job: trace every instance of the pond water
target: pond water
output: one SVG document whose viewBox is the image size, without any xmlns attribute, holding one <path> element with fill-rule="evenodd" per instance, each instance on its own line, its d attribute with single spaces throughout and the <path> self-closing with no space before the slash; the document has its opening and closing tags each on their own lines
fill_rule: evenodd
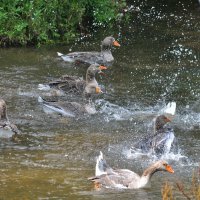
<svg viewBox="0 0 200 200">
<path fill-rule="evenodd" d="M 35 49 L 31 48 L 18 48 L 0 49 L 0 90 L 1 96 L 7 103 L 9 117 L 19 128 L 23 135 L 16 141 L 1 138 L 0 145 L 0 157 L 1 183 L 0 194 L 1 199 L 117 199 L 161 199 L 161 188 L 167 180 L 174 185 L 179 180 L 186 185 L 190 183 L 192 174 L 199 166 L 200 140 L 200 91 L 199 87 L 200 79 L 200 49 L 199 45 L 200 37 L 200 12 L 194 7 L 185 7 L 181 4 L 179 12 L 158 7 L 146 8 L 144 12 L 142 7 L 135 13 L 132 22 L 123 26 L 119 26 L 114 30 L 100 30 L 91 37 L 83 38 L 70 45 Z M 98 114 L 77 119 L 45 114 L 37 99 L 40 92 L 37 88 L 39 83 L 46 83 L 65 74 L 84 76 L 87 68 L 84 64 L 76 65 L 65 63 L 57 59 L 56 52 L 100 50 L 100 40 L 109 35 L 113 35 L 120 43 L 122 47 L 113 49 L 115 61 L 106 72 L 106 77 L 98 78 L 98 82 L 105 88 L 106 94 L 101 95 L 96 101 L 98 108 Z M 95 163 L 100 150 L 104 153 L 108 163 L 112 166 L 118 168 L 128 168 L 140 174 L 156 158 L 148 158 L 144 156 L 131 155 L 128 150 L 133 143 L 146 134 L 151 124 L 152 114 L 159 112 L 168 101 L 177 101 L 177 115 L 171 125 L 174 129 L 180 149 L 178 154 L 172 153 L 164 157 L 175 169 L 175 174 L 159 173 L 152 177 L 151 185 L 145 189 L 133 190 L 122 190 L 104 189 L 96 192 L 87 178 L 94 175 Z M 183 197 L 177 192 L 180 199 Z"/>
</svg>

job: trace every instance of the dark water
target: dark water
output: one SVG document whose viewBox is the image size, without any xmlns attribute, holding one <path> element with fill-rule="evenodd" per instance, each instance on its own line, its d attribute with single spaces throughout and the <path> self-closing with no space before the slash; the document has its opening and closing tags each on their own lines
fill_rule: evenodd
<svg viewBox="0 0 200 200">
<path fill-rule="evenodd" d="M 200 92 L 199 87 L 200 67 L 199 29 L 200 31 L 199 12 L 195 6 L 180 6 L 179 11 L 170 10 L 166 7 L 162 8 L 152 7 L 143 9 L 141 4 L 141 10 L 134 13 L 132 22 L 127 25 L 117 27 L 116 30 L 100 30 L 91 37 L 81 39 L 75 43 L 67 46 L 33 49 L 18 48 L 0 49 L 0 89 L 1 97 L 6 100 L 8 107 L 8 114 L 11 120 L 16 123 L 23 134 L 17 142 L 6 139 L 1 139 L 0 168 L 1 172 L 0 185 L 0 199 L 132 199 L 161 199 L 161 192 L 162 186 L 166 180 L 173 184 L 178 181 L 182 181 L 186 185 L 190 183 L 192 172 L 199 167 L 200 137 Z M 112 51 L 116 62 L 106 71 L 107 77 L 98 78 L 99 83 L 106 88 L 106 94 L 101 96 L 96 102 L 99 114 L 81 119 L 72 119 L 54 115 L 46 115 L 37 101 L 40 92 L 37 88 L 39 83 L 45 83 L 66 73 L 74 75 L 85 76 L 86 67 L 64 63 L 56 58 L 56 51 L 65 52 L 83 50 L 99 50 L 101 40 L 106 36 L 112 34 L 121 42 L 121 47 Z M 152 178 L 151 185 L 147 189 L 133 190 L 115 190 L 107 189 L 100 191 L 94 191 L 91 183 L 87 181 L 87 177 L 94 175 L 95 159 L 101 149 L 105 155 L 109 164 L 117 168 L 128 168 L 140 173 L 155 159 L 131 155 L 127 149 L 146 132 L 151 124 L 152 114 L 158 112 L 168 101 L 177 101 L 177 114 L 172 124 L 180 147 L 180 153 L 167 155 L 165 159 L 174 167 L 175 174 L 158 173 Z"/>
</svg>

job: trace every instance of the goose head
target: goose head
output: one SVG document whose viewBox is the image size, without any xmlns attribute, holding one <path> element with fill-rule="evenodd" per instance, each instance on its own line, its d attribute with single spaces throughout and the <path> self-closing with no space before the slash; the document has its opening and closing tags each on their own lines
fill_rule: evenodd
<svg viewBox="0 0 200 200">
<path fill-rule="evenodd" d="M 94 78 L 96 73 L 100 73 L 98 74 L 104 73 L 101 71 L 107 69 L 107 67 L 102 65 L 97 64 L 93 64 L 91 65 L 90 66 L 87 70 L 86 75 L 86 82 L 87 80 L 90 81 L 87 79 L 91 79 Z"/>
<path fill-rule="evenodd" d="M 110 46 L 115 46 L 119 47 L 120 45 L 113 37 L 109 36 L 110 37 L 106 37 L 102 42 L 102 50 L 105 49 L 112 47 Z"/>
<path fill-rule="evenodd" d="M 175 115 L 176 109 L 176 102 L 169 102 L 163 109 L 161 112 L 161 115 L 157 116 L 155 120 L 155 126 L 156 130 L 158 130 L 162 128 L 163 128 L 163 127 L 166 123 L 171 122 Z"/>
<path fill-rule="evenodd" d="M 170 173 L 174 173 L 174 171 L 170 165 L 165 161 L 162 160 L 155 163 L 156 166 L 158 171 L 165 171 Z"/>
<path fill-rule="evenodd" d="M 163 129 L 163 127 L 166 123 L 171 122 L 171 119 L 165 116 L 165 115 L 161 115 L 157 117 L 155 121 L 155 126 L 156 130 L 160 130 L 162 127 Z"/>
<path fill-rule="evenodd" d="M 149 176 L 151 177 L 155 172 L 159 171 L 163 171 L 171 173 L 174 173 L 174 171 L 170 165 L 165 161 L 164 160 L 160 160 L 158 161 L 153 164 L 148 168 L 145 170 L 142 176 Z"/>
<path fill-rule="evenodd" d="M 96 73 L 101 74 L 105 74 L 101 71 L 106 69 L 108 68 L 102 65 L 97 64 L 93 64 L 87 69 L 86 78 L 86 86 L 84 91 L 84 95 L 89 94 L 89 95 L 92 94 L 97 94 L 102 93 L 102 91 L 100 87 L 99 87 L 97 82 L 95 78 L 95 75 Z"/>
</svg>

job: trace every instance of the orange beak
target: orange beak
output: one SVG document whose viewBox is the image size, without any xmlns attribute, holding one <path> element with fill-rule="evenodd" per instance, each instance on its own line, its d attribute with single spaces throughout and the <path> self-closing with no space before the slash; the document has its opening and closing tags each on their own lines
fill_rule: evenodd
<svg viewBox="0 0 200 200">
<path fill-rule="evenodd" d="M 170 173 L 174 173 L 174 171 L 170 165 L 166 165 L 166 167 L 165 167 L 168 172 Z"/>
<path fill-rule="evenodd" d="M 101 70 L 107 69 L 107 67 L 102 65 L 100 65 L 99 68 Z"/>
<path fill-rule="evenodd" d="M 115 42 L 114 40 L 113 45 L 119 47 L 120 45 L 116 40 Z"/>
<path fill-rule="evenodd" d="M 100 87 L 96 87 L 96 94 L 102 93 L 102 91 Z"/>
<path fill-rule="evenodd" d="M 172 120 L 167 117 L 166 116 L 164 120 L 167 124 L 167 122 L 172 122 L 170 121 Z"/>
</svg>

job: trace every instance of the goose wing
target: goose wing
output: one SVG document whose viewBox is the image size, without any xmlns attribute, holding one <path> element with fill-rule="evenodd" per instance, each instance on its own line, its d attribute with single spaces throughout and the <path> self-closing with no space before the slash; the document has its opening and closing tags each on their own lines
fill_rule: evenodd
<svg viewBox="0 0 200 200">
<path fill-rule="evenodd" d="M 65 75 L 63 76 L 59 79 L 53 81 L 49 83 L 49 86 L 52 87 L 57 87 L 62 90 L 66 92 L 67 93 L 71 93 L 82 94 L 84 90 L 86 83 L 83 79 L 77 76 L 73 76 Z"/>
<path fill-rule="evenodd" d="M 91 64 L 98 63 L 103 63 L 104 59 L 103 60 L 103 56 L 101 52 L 75 52 L 67 54 L 67 56 L 76 61 L 84 62 L 87 63 Z"/>
<path fill-rule="evenodd" d="M 119 170 L 114 170 L 107 174 L 103 174 L 99 176 L 93 177 L 89 180 L 91 180 L 95 182 L 101 183 L 103 185 L 110 187 L 124 187 L 128 188 L 130 184 L 136 183 L 134 184 L 138 185 L 140 181 L 140 176 L 137 174 L 127 169 L 117 169 Z"/>
</svg>

